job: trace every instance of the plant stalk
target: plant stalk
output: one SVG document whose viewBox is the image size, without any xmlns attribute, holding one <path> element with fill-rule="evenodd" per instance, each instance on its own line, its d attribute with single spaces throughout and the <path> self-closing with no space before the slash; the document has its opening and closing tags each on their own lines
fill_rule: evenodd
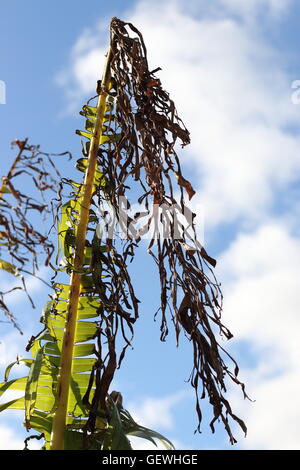
<svg viewBox="0 0 300 470">
<path fill-rule="evenodd" d="M 88 159 L 88 165 L 85 173 L 84 186 L 76 235 L 74 259 L 74 270 L 71 275 L 70 282 L 70 291 L 68 309 L 62 345 L 60 369 L 57 388 L 57 401 L 58 405 L 54 415 L 53 422 L 50 445 L 50 450 L 63 450 L 64 446 L 64 435 L 66 424 L 68 405 L 69 390 L 72 371 L 73 352 L 76 333 L 77 316 L 79 299 L 81 288 L 81 274 L 76 271 L 81 271 L 83 263 L 86 237 L 92 195 L 96 169 L 98 152 L 104 119 L 109 82 L 111 77 L 110 70 L 110 63 L 112 51 L 110 46 L 107 56 L 105 67 L 103 73 L 101 91 L 99 95 L 94 130 L 91 138 Z"/>
</svg>

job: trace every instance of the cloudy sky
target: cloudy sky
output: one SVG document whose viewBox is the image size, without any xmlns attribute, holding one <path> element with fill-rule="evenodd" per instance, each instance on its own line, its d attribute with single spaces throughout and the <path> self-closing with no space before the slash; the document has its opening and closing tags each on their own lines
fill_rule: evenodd
<svg viewBox="0 0 300 470">
<path fill-rule="evenodd" d="M 1 174 L 5 173 L 13 157 L 10 140 L 26 137 L 51 153 L 70 149 L 76 157 L 80 151 L 80 142 L 73 132 L 82 125 L 77 115 L 83 103 L 94 93 L 96 80 L 100 77 L 108 39 L 107 28 L 112 15 L 131 22 L 143 32 L 151 68 L 162 67 L 159 75 L 165 89 L 169 91 L 191 135 L 191 145 L 180 153 L 183 170 L 198 192 L 191 202 L 199 221 L 204 220 L 204 241 L 209 254 L 218 260 L 216 274 L 223 287 L 224 301 L 223 321 L 235 335 L 228 346 L 240 365 L 240 374 L 253 401 L 244 401 L 239 390 L 233 389 L 229 392 L 236 413 L 244 419 L 248 428 L 247 439 L 236 429 L 237 449 L 300 449 L 300 407 L 296 398 L 300 390 L 299 355 L 300 232 L 298 223 L 300 212 L 300 109 L 298 88 L 300 77 L 299 41 L 300 4 L 295 0 L 202 0 L 116 1 L 112 4 L 90 0 L 88 9 L 79 2 L 46 2 L 13 0 L 1 8 L 0 78 L 6 85 L 6 104 L 0 104 L 1 127 L 0 132 Z M 127 407 L 140 422 L 165 434 L 181 449 L 231 449 L 221 424 L 212 436 L 208 426 L 210 409 L 206 408 L 202 434 L 195 434 L 194 396 L 187 381 L 191 367 L 191 348 L 184 341 L 177 350 L 172 335 L 166 345 L 159 342 L 159 324 L 152 321 L 159 302 L 151 260 L 143 256 L 141 264 L 135 267 L 134 275 L 143 310 L 133 350 L 129 352 L 123 369 L 117 377 L 115 386 L 123 392 Z M 0 324 L 1 367 L 23 353 L 27 338 L 38 329 L 39 310 L 32 311 L 19 294 L 10 300 L 24 332 L 24 339 L 6 323 Z M 0 416 L 0 448 L 21 448 L 24 434 L 20 413 L 6 412 Z M 47 288 L 32 280 L 32 293 L 39 308 L 47 299 Z M 62 163 L 63 170 L 70 171 L 66 163 Z M 137 439 L 137 449 L 143 444 Z"/>
</svg>

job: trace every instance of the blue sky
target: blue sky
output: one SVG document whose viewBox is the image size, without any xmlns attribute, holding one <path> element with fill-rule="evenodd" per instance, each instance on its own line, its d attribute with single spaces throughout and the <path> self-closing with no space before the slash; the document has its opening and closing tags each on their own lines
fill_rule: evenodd
<svg viewBox="0 0 300 470">
<path fill-rule="evenodd" d="M 246 440 L 237 429 L 238 449 L 300 448 L 300 407 L 289 398 L 299 393 L 299 325 L 298 301 L 300 282 L 299 182 L 300 172 L 300 106 L 292 103 L 292 82 L 300 78 L 299 40 L 300 4 L 292 0 L 232 0 L 190 1 L 116 1 L 112 4 L 91 0 L 87 7 L 78 1 L 48 2 L 13 0 L 0 8 L 0 79 L 6 83 L 6 105 L 0 105 L 0 140 L 1 174 L 5 174 L 14 156 L 9 143 L 15 138 L 29 137 L 32 143 L 39 143 L 46 152 L 71 151 L 75 157 L 80 155 L 80 142 L 74 131 L 82 125 L 78 113 L 82 104 L 94 93 L 96 81 L 101 73 L 107 41 L 107 27 L 112 16 L 133 22 L 144 34 L 150 64 L 163 69 L 160 75 L 164 87 L 171 93 L 180 114 L 191 133 L 192 143 L 180 155 L 185 175 L 191 180 L 197 192 L 191 203 L 200 221 L 204 216 L 205 244 L 210 254 L 218 259 L 217 276 L 222 283 L 224 296 L 223 321 L 235 335 L 228 346 L 239 362 L 241 375 L 254 402 L 244 402 L 238 390 L 232 389 L 229 393 L 237 413 L 246 421 L 249 431 Z M 159 342 L 159 322 L 152 321 L 159 302 L 158 284 L 151 259 L 141 253 L 140 261 L 132 267 L 138 296 L 142 300 L 140 321 L 137 326 L 133 351 L 129 351 L 114 385 L 123 393 L 127 408 L 144 424 L 160 431 L 173 440 L 178 448 L 225 449 L 231 448 L 220 424 L 212 436 L 207 424 L 210 414 L 205 414 L 203 433 L 194 435 L 196 424 L 193 393 L 187 381 L 192 365 L 192 350 L 182 337 L 180 348 L 176 348 L 172 333 L 165 345 Z M 40 310 L 48 295 L 47 288 L 31 280 L 32 293 L 38 307 L 33 312 L 22 296 L 11 297 L 11 305 L 25 333 L 23 339 L 8 324 L 0 324 L 1 366 L 22 352 L 28 336 L 39 329 Z M 0 447 L 21 448 L 25 434 L 19 414 L 7 412 L 0 417 Z M 69 175 L 74 163 L 63 161 L 59 163 L 62 172 Z"/>
</svg>

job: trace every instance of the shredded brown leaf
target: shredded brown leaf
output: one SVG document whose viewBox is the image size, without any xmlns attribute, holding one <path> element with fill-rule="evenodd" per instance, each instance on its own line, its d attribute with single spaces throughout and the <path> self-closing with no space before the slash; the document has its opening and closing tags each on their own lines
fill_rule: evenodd
<svg viewBox="0 0 300 470">
<path fill-rule="evenodd" d="M 35 276 L 40 264 L 39 254 L 45 256 L 44 263 L 47 267 L 54 250 L 54 246 L 47 233 L 42 233 L 38 230 L 35 215 L 38 214 L 43 220 L 51 211 L 51 202 L 46 200 L 45 195 L 59 192 L 59 181 L 61 177 L 51 157 L 53 155 L 41 151 L 39 146 L 31 145 L 25 140 L 15 140 L 12 145 L 18 147 L 18 153 L 7 175 L 3 177 L 0 189 L 0 258 L 11 264 L 11 272 L 21 280 L 21 286 L 13 289 L 24 289 L 33 307 L 34 305 L 27 291 L 23 273 Z M 21 331 L 16 319 L 3 297 L 10 292 L 0 292 L 0 308 L 11 323 Z M 27 185 L 34 183 L 30 196 L 27 191 Z M 70 155 L 69 151 L 58 155 Z"/>
<path fill-rule="evenodd" d="M 109 91 L 116 103 L 115 122 L 110 124 L 115 135 L 121 131 L 121 139 L 115 143 L 111 142 L 99 150 L 99 164 L 105 175 L 107 185 L 103 195 L 103 188 L 98 189 L 99 205 L 105 199 L 114 207 L 116 214 L 120 212 L 118 198 L 123 195 L 129 203 L 129 190 L 139 191 L 138 201 L 145 204 L 147 215 L 152 214 L 140 233 L 132 228 L 133 219 L 129 219 L 127 239 L 122 253 L 116 255 L 115 240 L 105 240 L 110 251 L 104 263 L 111 275 L 107 288 L 111 297 L 103 297 L 103 311 L 116 313 L 114 320 L 104 319 L 102 332 L 108 341 L 108 364 L 102 376 L 98 401 L 104 406 L 105 395 L 117 365 L 115 350 L 116 322 L 125 322 L 133 334 L 132 324 L 138 315 L 136 298 L 132 290 L 130 296 L 135 313 L 134 318 L 119 307 L 125 298 L 121 285 L 125 281 L 131 286 L 125 265 L 129 254 L 133 256 L 143 234 L 150 230 L 151 224 L 164 222 L 157 209 L 163 206 L 171 209 L 175 205 L 184 213 L 189 213 L 193 221 L 189 231 L 182 230 L 182 237 L 163 237 L 160 232 L 151 238 L 148 249 L 158 268 L 161 290 L 160 320 L 161 340 L 165 341 L 169 330 L 168 321 L 169 309 L 178 341 L 182 331 L 192 344 L 193 352 L 193 365 L 190 381 L 196 393 L 196 407 L 199 423 L 196 429 L 200 432 L 202 417 L 200 400 L 207 398 L 213 409 L 213 417 L 210 424 L 213 432 L 215 421 L 222 421 L 232 443 L 236 442 L 231 430 L 230 419 L 235 421 L 246 434 L 246 427 L 243 421 L 235 415 L 225 395 L 227 390 L 226 382 L 228 378 L 241 388 L 246 399 L 245 385 L 237 378 L 239 370 L 236 362 L 220 345 L 216 335 L 216 328 L 221 336 L 229 339 L 233 336 L 221 321 L 222 294 L 211 267 L 215 267 L 216 261 L 208 255 L 197 239 L 194 221 L 195 216 L 185 204 L 185 193 L 191 200 L 195 192 L 190 182 L 182 175 L 180 163 L 175 147 L 177 143 L 183 147 L 190 143 L 190 134 L 178 114 L 173 102 L 156 75 L 160 68 L 149 71 L 146 48 L 142 35 L 132 24 L 113 18 L 111 25 L 111 39 L 112 57 L 110 65 L 113 78 L 113 88 Z M 170 227 L 175 231 L 178 227 L 178 220 L 175 211 L 168 213 Z M 179 202 L 174 197 L 173 184 L 180 193 Z M 115 333 L 111 333 L 114 321 Z M 225 360 L 231 362 L 232 370 Z M 122 281 L 118 282 L 120 272 Z M 113 273 L 118 267 L 119 273 Z M 122 350 L 121 359 L 125 356 Z"/>
</svg>

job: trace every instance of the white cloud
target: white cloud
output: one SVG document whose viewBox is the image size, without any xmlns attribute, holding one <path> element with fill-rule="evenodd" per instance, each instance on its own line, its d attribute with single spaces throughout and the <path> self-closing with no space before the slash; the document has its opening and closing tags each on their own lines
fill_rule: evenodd
<svg viewBox="0 0 300 470">
<path fill-rule="evenodd" d="M 146 439 L 139 438 L 132 436 L 130 439 L 132 446 L 135 450 L 166 450 L 166 448 L 163 444 L 158 441 L 155 442 L 157 442 L 157 446 L 156 446 L 149 441 L 145 440 Z M 171 441 L 174 446 L 176 450 L 187 450 L 191 448 L 187 446 L 179 441 L 175 440 L 172 439 Z"/>
<path fill-rule="evenodd" d="M 132 20 L 142 28 L 153 66 L 160 63 L 164 69 L 161 75 L 166 88 L 170 90 L 191 132 L 190 162 L 196 163 L 202 180 L 198 197 L 206 206 L 206 224 L 210 224 L 242 217 L 255 219 L 263 216 L 273 200 L 274 187 L 283 187 L 299 175 L 300 165 L 298 155 L 299 138 L 281 130 L 291 122 L 299 123 L 299 111 L 290 101 L 290 84 L 282 69 L 282 57 L 271 48 L 254 27 L 250 29 L 231 18 L 197 20 L 169 7 L 162 11 L 161 22 L 156 22 L 143 3 Z M 284 165 L 282 159 L 283 151 L 285 156 Z"/>
<path fill-rule="evenodd" d="M 299 311 L 300 267 L 300 239 L 292 237 L 284 227 L 272 224 L 262 227 L 252 234 L 239 235 L 219 261 L 220 270 L 225 269 L 218 277 L 226 279 L 224 290 L 224 309 L 227 320 L 236 332 L 236 336 L 240 339 L 250 339 L 258 347 L 269 347 L 280 353 L 283 365 L 297 365 L 297 354 L 300 355 L 300 345 L 296 325 L 300 327 Z"/>
<path fill-rule="evenodd" d="M 276 18 L 285 13 L 288 9 L 293 0 L 250 0 L 242 2 L 238 0 L 220 0 L 220 5 L 224 6 L 226 10 L 242 15 L 245 19 L 251 19 L 253 16 L 263 12 L 266 12 L 276 17 Z"/>
<path fill-rule="evenodd" d="M 242 371 L 243 378 L 248 386 L 249 394 L 256 402 L 241 401 L 237 393 L 231 398 L 236 408 L 246 421 L 249 431 L 247 439 L 241 440 L 240 444 L 245 448 L 280 449 L 300 448 L 300 432 L 298 424 L 300 417 L 300 406 L 294 398 L 299 394 L 300 386 L 299 361 L 300 353 L 299 331 L 300 327 L 299 308 L 300 276 L 300 239 L 292 236 L 285 227 L 274 223 L 259 228 L 255 233 L 239 235 L 219 261 L 219 278 L 225 279 L 224 300 L 224 320 L 230 327 L 238 341 L 245 340 L 256 357 L 257 364 L 247 371 Z"/>
<path fill-rule="evenodd" d="M 7 390 L 0 398 L 0 403 L 2 404 L 24 396 L 24 392 L 15 390 Z"/>
<path fill-rule="evenodd" d="M 285 59 L 268 42 L 257 23 L 245 24 L 240 22 L 233 13 L 238 13 L 246 4 L 257 10 L 260 5 L 268 5 L 268 11 L 273 12 L 285 8 L 283 2 L 275 1 L 238 2 L 227 0 L 216 0 L 211 4 L 215 7 L 206 14 L 204 9 L 198 18 L 185 11 L 182 2 L 159 2 L 159 16 L 153 2 L 139 2 L 127 16 L 143 33 L 147 45 L 150 67 L 159 65 L 164 69 L 160 73 L 164 87 L 171 92 L 179 110 L 191 133 L 192 144 L 182 154 L 183 161 L 193 169 L 193 184 L 199 189 L 194 204 L 204 204 L 206 209 L 206 225 L 239 219 L 258 221 L 263 218 L 274 200 L 274 189 L 284 189 L 300 175 L 300 160 L 298 156 L 300 137 L 287 131 L 288 126 L 300 127 L 300 117 L 299 108 L 291 103 L 291 82 L 285 71 Z M 73 99 L 92 94 L 103 63 L 105 48 L 99 39 L 103 31 L 103 21 L 97 29 L 86 30 L 76 43 L 71 55 L 70 70 L 63 73 L 65 89 L 72 93 L 73 105 L 80 107 L 80 102 Z"/>
<path fill-rule="evenodd" d="M 35 306 L 35 299 L 37 299 L 37 294 L 43 291 L 45 287 L 44 281 L 45 283 L 49 275 L 49 268 L 43 267 L 38 271 L 36 272 L 36 276 L 28 275 L 24 276 L 24 280 L 27 292 L 24 290 L 22 280 L 5 272 L 0 272 L 1 292 L 9 292 L 4 297 L 5 302 L 15 317 L 17 325 L 23 321 L 24 321 L 24 316 L 32 311 L 32 306 L 29 295 Z M 22 303 L 26 306 L 26 310 L 21 313 L 23 313 L 22 318 L 19 319 L 17 314 L 15 315 L 16 307 Z M 4 316 L 2 311 L 0 315 Z M 6 321 L 9 322 L 8 318 Z"/>
<path fill-rule="evenodd" d="M 59 72 L 55 78 L 57 84 L 65 88 L 67 98 L 69 103 L 66 110 L 67 113 L 78 113 L 83 103 L 83 99 L 86 99 L 95 94 L 97 80 L 101 78 L 101 71 L 104 65 L 106 49 L 104 44 L 101 43 L 101 38 L 103 37 L 104 29 L 103 21 L 100 21 L 96 30 L 86 29 L 77 40 L 72 49 L 70 56 L 70 66 Z M 109 23 L 107 21 L 106 28 Z"/>
<path fill-rule="evenodd" d="M 173 410 L 180 402 L 182 403 L 178 406 L 183 406 L 183 400 L 189 400 L 192 394 L 190 391 L 179 391 L 179 392 L 163 397 L 154 398 L 152 397 L 145 397 L 139 402 L 132 402 L 128 404 L 128 408 L 135 421 L 141 425 L 164 434 L 160 429 L 166 429 L 168 432 L 167 438 L 172 442 L 176 449 L 189 449 L 190 447 L 175 439 L 170 436 L 170 431 L 175 432 L 175 424 Z M 165 450 L 164 445 L 158 440 L 156 440 L 157 446 L 156 448 L 151 442 L 144 439 L 134 437 L 130 437 L 134 450 Z"/>
<path fill-rule="evenodd" d="M 23 450 L 25 445 L 24 442 L 25 438 L 29 437 L 31 435 L 26 433 L 25 429 L 22 425 L 23 412 L 18 412 L 15 410 L 9 412 L 14 415 L 13 417 L 18 420 L 17 426 L 13 420 L 7 421 L 5 424 L 2 417 L 2 423 L 0 426 L 0 450 Z M 28 448 L 31 450 L 40 450 L 44 442 L 31 439 L 28 443 Z"/>
<path fill-rule="evenodd" d="M 22 450 L 24 447 L 24 439 L 18 438 L 15 433 L 14 430 L 7 426 L 0 425 L 0 449 L 3 450 Z"/>
<path fill-rule="evenodd" d="M 299 428 L 300 412 L 300 408 L 296 398 L 299 394 L 300 386 L 299 372 L 297 367 L 290 371 L 279 374 L 267 374 L 267 363 L 264 370 L 256 369 L 243 374 L 247 383 L 251 384 L 255 401 L 251 404 L 241 400 L 239 396 L 234 393 L 230 398 L 234 401 L 236 413 L 243 417 L 248 427 L 248 436 L 244 439 L 240 437 L 239 442 L 240 446 L 245 449 L 282 450 L 300 449 L 300 433 Z M 273 357 L 266 358 L 266 362 L 272 363 Z"/>
<path fill-rule="evenodd" d="M 20 359 L 24 358 L 29 359 L 32 357 L 31 353 L 26 352 L 25 348 L 33 332 L 34 331 L 25 330 L 22 337 L 17 330 L 10 327 L 10 332 L 2 336 L 0 342 L 0 382 L 4 382 L 4 374 L 7 367 L 19 358 L 20 361 L 12 367 L 10 371 L 9 380 L 15 378 L 28 376 L 29 369 Z M 6 402 L 16 397 L 7 394 L 16 392 L 6 391 L 0 399 L 1 402 Z M 16 393 L 18 397 L 19 392 Z"/>
<path fill-rule="evenodd" d="M 169 430 L 174 428 L 174 422 L 172 412 L 172 408 L 180 402 L 188 398 L 191 394 L 187 391 L 181 391 L 162 398 L 145 397 L 140 403 L 129 403 L 128 408 L 136 421 L 143 426 L 148 427 L 154 430 L 158 427 Z"/>
</svg>

